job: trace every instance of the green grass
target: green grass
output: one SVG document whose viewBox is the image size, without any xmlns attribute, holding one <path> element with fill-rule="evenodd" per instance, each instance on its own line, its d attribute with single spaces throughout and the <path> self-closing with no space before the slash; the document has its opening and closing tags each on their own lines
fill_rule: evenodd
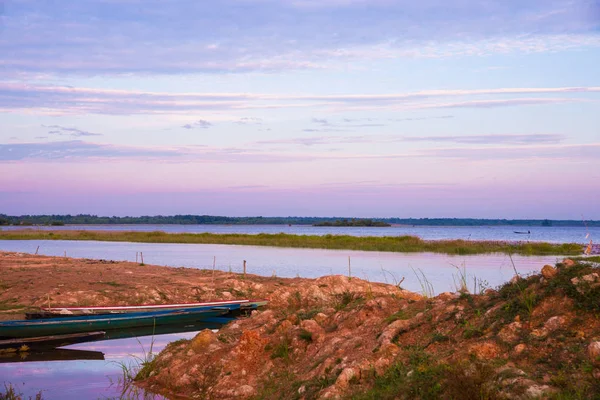
<svg viewBox="0 0 600 400">
<path fill-rule="evenodd" d="M 32 400 L 42 400 L 42 393 L 41 391 L 36 394 L 35 397 L 30 396 L 26 397 L 15 388 L 12 384 L 8 383 L 4 383 L 4 390 L 0 389 L 0 400 L 23 400 L 27 399 Z"/>
<path fill-rule="evenodd" d="M 426 241 L 414 236 L 360 237 L 341 235 L 329 235 L 319 236 L 313 235 L 263 234 L 250 235 L 246 234 L 177 233 L 153 232 L 119 232 L 97 231 L 45 231 L 22 230 L 18 231 L 0 231 L 0 240 L 86 240 L 124 242 L 214 244 L 223 244 L 302 248 L 338 249 L 370 251 L 401 252 L 430 252 L 463 255 L 493 253 L 505 253 L 527 255 L 575 255 L 582 254 L 582 244 L 519 243 L 512 243 L 497 241 L 470 241 L 460 240 Z"/>
<path fill-rule="evenodd" d="M 436 363 L 434 358 L 426 353 L 421 349 L 411 349 L 408 363 L 398 362 L 392 365 L 385 374 L 373 378 L 370 388 L 362 392 L 354 394 L 351 398 L 355 400 L 400 400 L 419 399 L 424 400 L 447 399 L 484 400 L 494 400 L 498 398 L 493 382 L 494 369 L 490 365 L 481 363 Z"/>
</svg>

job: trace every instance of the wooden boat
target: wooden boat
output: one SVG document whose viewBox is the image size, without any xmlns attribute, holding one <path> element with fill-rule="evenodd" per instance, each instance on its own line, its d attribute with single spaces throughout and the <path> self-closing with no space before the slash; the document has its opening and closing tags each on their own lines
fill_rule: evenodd
<svg viewBox="0 0 600 400">
<path fill-rule="evenodd" d="M 21 338 L 75 333 L 112 330 L 146 326 L 155 326 L 173 324 L 183 324 L 189 322 L 201 321 L 204 319 L 223 315 L 240 308 L 240 304 L 232 304 L 225 307 L 201 307 L 151 312 L 82 316 L 76 316 L 46 319 L 5 321 L 0 321 L 0 338 Z"/>
<path fill-rule="evenodd" d="M 124 306 L 101 306 L 79 307 L 44 307 L 38 312 L 26 314 L 26 319 L 52 318 L 70 315 L 91 315 L 114 314 L 127 313 L 148 312 L 152 312 L 164 310 L 180 310 L 199 307 L 227 307 L 231 305 L 239 304 L 241 308 L 235 309 L 241 312 L 254 309 L 267 304 L 267 300 L 245 300 L 217 301 L 207 302 L 187 303 L 152 305 Z"/>
<path fill-rule="evenodd" d="M 526 231 L 512 231 L 516 234 L 530 234 L 530 233 L 529 229 L 528 231 L 524 232 Z"/>
<path fill-rule="evenodd" d="M 105 331 L 97 331 L 95 332 L 89 332 L 69 334 L 35 337 L 0 340 L 0 349 L 13 349 L 17 351 L 25 346 L 28 349 L 34 350 L 41 349 L 49 349 L 74 344 L 86 342 L 95 340 L 99 340 L 105 337 Z"/>
</svg>

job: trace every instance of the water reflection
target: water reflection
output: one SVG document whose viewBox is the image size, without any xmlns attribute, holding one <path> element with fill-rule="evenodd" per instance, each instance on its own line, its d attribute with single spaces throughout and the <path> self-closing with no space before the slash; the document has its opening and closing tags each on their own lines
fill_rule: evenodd
<svg viewBox="0 0 600 400">
<path fill-rule="evenodd" d="M 4 352 L 0 353 L 0 363 L 30 362 L 49 361 L 63 361 L 86 360 L 104 360 L 104 353 L 96 351 L 69 349 L 58 348 L 56 349 L 52 349 L 28 351 L 8 352 Z"/>
<path fill-rule="evenodd" d="M 12 384 L 16 391 L 23 394 L 23 398 L 34 398 L 41 391 L 43 398 L 47 400 L 58 399 L 111 399 L 115 398 L 142 399 L 162 399 L 165 398 L 128 384 L 126 373 L 136 369 L 140 361 L 146 359 L 150 353 L 157 354 L 169 343 L 181 339 L 190 339 L 203 329 L 219 329 L 226 320 L 217 322 L 199 323 L 151 328 L 140 328 L 108 332 L 104 338 L 95 338 L 91 341 L 68 346 L 60 349 L 13 353 L 0 358 L 0 381 Z"/>
</svg>

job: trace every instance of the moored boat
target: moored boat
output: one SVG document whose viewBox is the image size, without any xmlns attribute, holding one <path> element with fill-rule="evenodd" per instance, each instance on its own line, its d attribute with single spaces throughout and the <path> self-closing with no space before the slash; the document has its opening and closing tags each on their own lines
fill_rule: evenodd
<svg viewBox="0 0 600 400">
<path fill-rule="evenodd" d="M 42 307 L 39 312 L 27 313 L 26 319 L 52 318 L 71 315 L 75 316 L 80 315 L 127 314 L 128 313 L 149 312 L 175 310 L 182 310 L 200 307 L 227 307 L 238 304 L 241 306 L 235 310 L 242 311 L 251 310 L 267 304 L 267 300 L 252 300 L 245 299 L 241 300 L 217 301 L 204 302 L 151 305 L 123 306 L 86 306 L 68 307 Z"/>
<path fill-rule="evenodd" d="M 0 321 L 0 338 L 20 338 L 55 335 L 121 329 L 136 327 L 165 325 L 201 321 L 205 319 L 225 315 L 240 308 L 240 304 L 232 304 L 224 307 L 199 307 L 173 310 L 119 314 L 112 314 L 81 316 L 75 316 L 47 319 L 4 321 Z"/>
</svg>

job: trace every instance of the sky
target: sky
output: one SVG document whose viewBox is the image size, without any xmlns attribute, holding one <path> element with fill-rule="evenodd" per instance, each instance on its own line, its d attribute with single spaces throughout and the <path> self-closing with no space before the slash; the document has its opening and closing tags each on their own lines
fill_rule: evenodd
<svg viewBox="0 0 600 400">
<path fill-rule="evenodd" d="M 154 215 L 193 214 L 243 216 L 453 217 L 498 218 L 600 219 L 600 0 L 158 0 L 0 0 L 0 215 L 39 214 Z"/>
</svg>

